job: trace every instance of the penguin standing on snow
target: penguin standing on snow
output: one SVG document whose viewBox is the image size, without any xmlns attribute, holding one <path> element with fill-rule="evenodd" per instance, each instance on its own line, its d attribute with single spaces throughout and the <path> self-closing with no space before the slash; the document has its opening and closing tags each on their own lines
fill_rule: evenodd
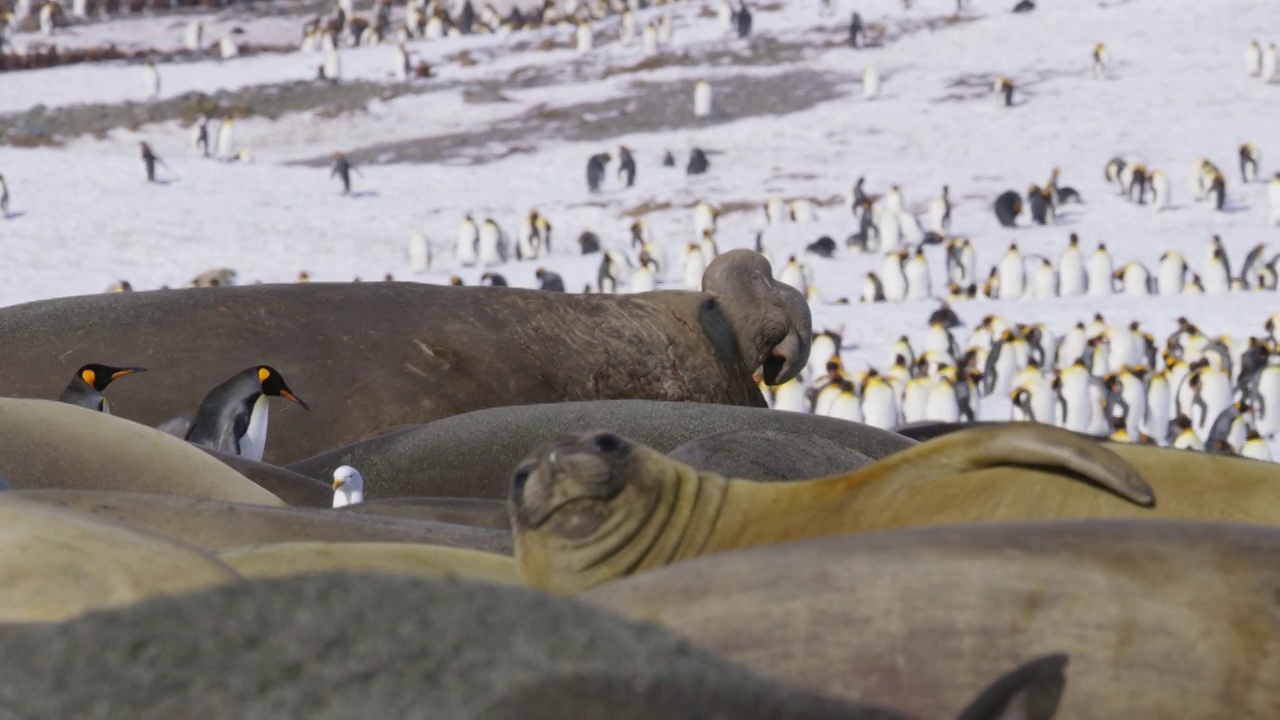
<svg viewBox="0 0 1280 720">
<path fill-rule="evenodd" d="M 936 198 L 930 203 L 929 216 L 930 229 L 939 234 L 949 232 L 951 225 L 951 216 L 952 208 L 949 196 L 949 185 L 944 185 L 940 196 Z"/>
<path fill-rule="evenodd" d="M 1107 52 L 1105 44 L 1101 43 L 1097 43 L 1094 47 L 1092 55 L 1093 63 L 1093 73 L 1095 78 L 1098 79 L 1105 77 L 1107 70 Z"/>
<path fill-rule="evenodd" d="M 337 176 L 341 181 L 343 188 L 342 195 L 348 195 L 350 192 L 350 174 L 353 169 L 359 174 L 359 172 L 348 160 L 342 152 L 335 152 L 333 156 L 333 163 L 330 178 Z"/>
<path fill-rule="evenodd" d="M 458 265 L 463 267 L 475 265 L 477 261 L 477 252 L 479 241 L 479 235 L 478 228 L 471 214 L 468 213 L 461 224 L 458 231 L 455 244 L 455 260 Z"/>
<path fill-rule="evenodd" d="M 1 216 L 7 219 L 9 216 L 9 207 L 10 197 L 6 182 L 2 174 L 0 174 L 0 216 Z"/>
<path fill-rule="evenodd" d="M 875 63 L 868 63 L 865 67 L 863 76 L 862 87 L 864 98 L 871 99 L 877 97 L 880 85 L 880 77 L 877 69 Z"/>
<path fill-rule="evenodd" d="M 1247 73 L 1251 76 L 1257 76 L 1261 74 L 1262 70 L 1262 50 L 1261 46 L 1257 40 L 1252 40 L 1246 48 L 1246 53 L 1245 57 Z"/>
<path fill-rule="evenodd" d="M 625 186 L 629 188 L 633 186 L 636 173 L 636 164 L 633 156 L 629 148 L 622 145 L 619 149 L 619 164 L 617 175 L 619 179 L 625 178 Z"/>
<path fill-rule="evenodd" d="M 98 364 L 87 364 L 80 368 L 58 398 L 59 402 L 67 403 L 110 414 L 109 407 L 103 392 L 112 381 L 121 377 L 138 372 L 144 372 L 145 368 L 137 367 L 119 368 Z"/>
<path fill-rule="evenodd" d="M 1034 184 L 1028 189 L 1027 200 L 1033 222 L 1040 225 L 1051 224 L 1054 220 L 1054 213 L 1049 192 Z"/>
<path fill-rule="evenodd" d="M 1155 211 L 1159 212 L 1169 208 L 1170 204 L 1170 184 L 1167 175 L 1161 170 L 1158 169 L 1151 172 L 1148 177 L 1149 184 L 1152 194 L 1152 205 Z"/>
<path fill-rule="evenodd" d="M 612 158 L 609 153 L 599 153 L 590 157 L 587 166 L 587 182 L 590 193 L 595 194 L 599 193 L 607 164 Z"/>
<path fill-rule="evenodd" d="M 1256 147 L 1251 143 L 1244 143 L 1238 148 L 1239 164 L 1242 183 L 1246 183 L 1256 182 L 1258 178 L 1258 159 Z"/>
<path fill-rule="evenodd" d="M 695 83 L 694 92 L 694 114 L 696 118 L 703 119 L 709 118 L 712 113 L 712 90 L 710 84 L 705 80 L 699 80 Z"/>
<path fill-rule="evenodd" d="M 1147 176 L 1147 170 L 1145 166 L 1136 163 L 1127 168 L 1129 180 L 1126 190 L 1126 197 L 1132 201 L 1136 192 L 1136 200 L 1137 204 L 1142 205 L 1146 203 L 1146 191 L 1148 183 Z"/>
<path fill-rule="evenodd" d="M 1268 185 L 1269 216 L 1268 224 L 1272 226 L 1280 225 L 1280 172 L 1276 172 Z"/>
<path fill-rule="evenodd" d="M 193 145 L 195 150 L 201 153 L 202 156 L 207 158 L 210 154 L 210 139 L 208 126 L 211 118 L 206 115 L 196 127 L 193 136 Z"/>
<path fill-rule="evenodd" d="M 861 47 L 864 36 L 864 26 L 859 12 L 853 12 L 851 18 L 849 28 L 849 40 L 852 48 L 857 49 Z"/>
<path fill-rule="evenodd" d="M 735 21 L 738 39 L 745 39 L 749 37 L 751 33 L 753 20 L 753 15 L 744 1 L 735 15 Z"/>
<path fill-rule="evenodd" d="M 1216 210 L 1221 211 L 1225 208 L 1225 179 L 1221 172 L 1214 170 L 1209 184 L 1208 195 Z"/>
<path fill-rule="evenodd" d="M 686 175 L 696 175 L 706 173 L 709 168 L 710 163 L 704 151 L 700 148 L 696 147 L 692 149 L 689 160 L 686 167 Z"/>
<path fill-rule="evenodd" d="M 282 375 L 270 366 L 260 365 L 243 370 L 210 391 L 205 397 L 184 437 L 187 441 L 222 452 L 236 455 L 260 462 L 265 449 L 269 409 L 266 399 L 271 396 L 283 397 L 309 411 L 309 406 L 289 389 Z"/>
<path fill-rule="evenodd" d="M 148 60 L 143 69 L 144 98 L 147 100 L 154 100 L 159 96 L 160 88 L 160 80 L 156 66 L 153 60 Z"/>
<path fill-rule="evenodd" d="M 141 157 L 148 182 L 155 182 L 155 169 L 157 163 L 163 164 L 163 162 L 153 151 L 147 142 L 139 142 L 140 147 Z"/>
<path fill-rule="evenodd" d="M 1058 286 L 1058 294 L 1063 297 L 1079 296 L 1085 293 L 1087 288 L 1087 277 L 1084 260 L 1079 249 L 1079 236 L 1075 233 L 1071 233 L 1068 246 L 1059 257 L 1058 266 L 1059 281 Z"/>
<path fill-rule="evenodd" d="M 1022 209 L 1022 201 L 1017 193 L 1011 190 L 1003 193 L 994 201 L 993 208 L 996 216 L 1001 225 L 1005 227 L 1016 227 L 1016 220 Z"/>
<path fill-rule="evenodd" d="M 1013 107 L 1013 97 L 1015 88 L 1012 80 L 1002 76 L 997 79 L 994 85 L 995 92 L 1002 94 L 1005 107 Z"/>
</svg>

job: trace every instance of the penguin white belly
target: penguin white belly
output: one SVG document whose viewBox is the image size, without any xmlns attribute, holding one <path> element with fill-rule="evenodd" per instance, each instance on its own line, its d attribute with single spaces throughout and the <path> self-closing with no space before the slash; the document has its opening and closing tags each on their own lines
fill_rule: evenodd
<svg viewBox="0 0 1280 720">
<path fill-rule="evenodd" d="M 1128 267 L 1122 276 L 1125 294 L 1131 296 L 1144 296 L 1148 295 L 1148 284 L 1149 274 L 1139 266 L 1135 265 Z"/>
<path fill-rule="evenodd" d="M 1280 71 L 1280 60 L 1278 60 L 1276 47 L 1272 44 L 1263 54 L 1261 75 L 1264 81 L 1269 83 L 1275 81 Z"/>
<path fill-rule="evenodd" d="M 1269 185 L 1268 191 L 1269 205 L 1269 224 L 1273 226 L 1280 225 L 1280 180 L 1273 180 Z"/>
<path fill-rule="evenodd" d="M 1106 372 L 1117 373 L 1129 366 L 1135 366 L 1139 364 L 1139 353 L 1132 336 L 1126 328 L 1119 331 L 1108 334 L 1110 348 L 1107 352 Z"/>
<path fill-rule="evenodd" d="M 927 219 L 928 228 L 934 232 L 941 234 L 946 233 L 945 221 L 948 213 L 947 202 L 940 197 L 932 200 L 930 204 Z"/>
<path fill-rule="evenodd" d="M 1204 451 L 1204 443 L 1194 431 L 1190 429 L 1186 429 L 1177 436 L 1171 445 L 1174 449 Z"/>
<path fill-rule="evenodd" d="M 863 82 L 863 94 L 865 98 L 870 99 L 877 97 L 880 87 L 880 77 L 874 65 L 869 65 L 864 69 Z"/>
<path fill-rule="evenodd" d="M 619 40 L 622 45 L 629 45 L 635 36 L 635 24 L 634 13 L 629 10 L 623 13 L 620 21 Z"/>
<path fill-rule="evenodd" d="M 805 377 L 810 378 L 816 378 L 826 373 L 826 363 L 833 357 L 838 355 L 838 348 L 830 335 L 823 334 L 815 337 L 810 345 L 810 354 L 805 371 Z"/>
<path fill-rule="evenodd" d="M 1157 292 L 1161 295 L 1174 295 L 1182 293 L 1185 285 L 1185 270 L 1182 261 L 1168 258 L 1161 262 L 1157 276 Z"/>
<path fill-rule="evenodd" d="M 657 33 L 656 28 L 652 25 L 646 25 L 642 35 L 642 51 L 645 56 L 650 56 L 656 54 L 658 43 Z"/>
<path fill-rule="evenodd" d="M 1025 274 L 1021 255 L 1007 255 L 1002 258 L 998 267 L 998 274 L 1000 290 L 1000 299 L 1021 299 L 1025 293 Z"/>
<path fill-rule="evenodd" d="M 705 81 L 700 81 L 695 85 L 694 102 L 694 113 L 696 118 L 706 118 L 711 116 L 712 112 L 712 90 L 710 85 Z"/>
<path fill-rule="evenodd" d="M 1068 380 L 1064 380 L 1061 395 L 1065 407 L 1060 424 L 1063 428 L 1078 432 L 1088 432 L 1093 422 L 1093 416 L 1094 412 L 1088 378 L 1082 374 L 1074 375 Z"/>
<path fill-rule="evenodd" d="M 882 292 L 882 286 L 877 283 L 871 273 L 864 277 L 862 288 L 861 299 L 862 303 L 871 303 L 885 299 L 876 296 Z"/>
<path fill-rule="evenodd" d="M 1090 421 L 1086 433 L 1097 436 L 1107 436 L 1111 434 L 1111 429 L 1108 418 L 1104 410 L 1105 408 L 1106 390 L 1100 382 L 1091 382 L 1088 389 L 1091 412 Z"/>
<path fill-rule="evenodd" d="M 884 212 L 881 217 L 876 223 L 881 250 L 885 252 L 891 252 L 899 250 L 902 245 L 902 234 L 898 215 L 894 213 Z"/>
<path fill-rule="evenodd" d="M 881 281 L 885 300 L 891 302 L 902 302 L 906 297 L 907 285 L 905 276 L 900 266 L 886 263 L 881 276 Z M 891 258 L 895 264 L 897 261 Z"/>
<path fill-rule="evenodd" d="M 1246 442 L 1250 424 L 1247 414 L 1241 414 L 1233 420 L 1227 434 L 1226 441 L 1232 448 L 1238 450 L 1242 449 Z"/>
<path fill-rule="evenodd" d="M 862 413 L 864 417 L 863 423 L 884 429 L 890 429 L 898 424 L 898 406 L 891 387 L 886 384 L 869 387 L 862 401 Z"/>
<path fill-rule="evenodd" d="M 578 27 L 576 34 L 576 49 L 580 52 L 585 52 L 591 50 L 593 46 L 593 35 L 591 27 L 587 24 L 583 24 Z"/>
<path fill-rule="evenodd" d="M 1111 295 L 1113 270 L 1109 257 L 1105 256 L 1096 256 L 1090 260 L 1088 267 L 1087 294 L 1094 297 Z"/>
<path fill-rule="evenodd" d="M 864 421 L 864 417 L 857 397 L 848 392 L 837 395 L 830 405 L 828 412 L 829 416 L 838 419 L 860 423 Z"/>
<path fill-rule="evenodd" d="M 1207 437 L 1214 421 L 1222 411 L 1231 405 L 1231 384 L 1224 373 L 1206 371 L 1201 373 L 1201 388 L 1200 397 L 1204 404 L 1204 408 L 1195 408 L 1191 415 L 1197 434 L 1202 437 Z"/>
<path fill-rule="evenodd" d="M 1240 453 L 1242 457 L 1269 462 L 1273 462 L 1274 460 L 1268 444 L 1265 440 L 1260 438 L 1247 441 Z"/>
<path fill-rule="evenodd" d="M 1059 263 L 1059 295 L 1063 297 L 1081 296 L 1085 291 L 1087 284 L 1085 271 L 1079 253 L 1064 254 Z"/>
<path fill-rule="evenodd" d="M 1121 397 L 1129 408 L 1126 417 L 1126 429 L 1131 437 L 1136 438 L 1142 432 L 1147 412 L 1147 396 L 1146 391 L 1141 382 L 1131 375 L 1126 375 L 1122 380 Z"/>
<path fill-rule="evenodd" d="M 804 389 L 800 382 L 794 378 L 775 388 L 773 409 L 794 412 L 807 412 Z"/>
<path fill-rule="evenodd" d="M 1148 435 L 1162 442 L 1166 439 L 1168 424 L 1172 418 L 1171 411 L 1171 398 L 1169 386 L 1167 381 L 1153 378 L 1147 389 L 1146 398 L 1146 415 L 1141 429 Z"/>
<path fill-rule="evenodd" d="M 803 271 L 797 264 L 788 264 L 780 275 L 779 281 L 794 288 L 802 293 L 807 293 L 807 287 Z"/>
<path fill-rule="evenodd" d="M 815 209 L 812 202 L 806 199 L 799 199 L 792 202 L 791 210 L 794 221 L 798 223 L 813 223 L 817 221 Z"/>
<path fill-rule="evenodd" d="M 903 394 L 902 411 L 904 423 L 911 423 L 923 421 L 928 418 L 931 389 L 927 381 L 917 380 L 908 383 Z"/>
<path fill-rule="evenodd" d="M 1151 179 L 1151 183 L 1153 194 L 1153 208 L 1157 211 L 1161 211 L 1169 208 L 1170 204 L 1170 184 L 1166 175 L 1162 172 L 1156 172 Z"/>
<path fill-rule="evenodd" d="M 269 410 L 268 399 L 265 394 L 260 394 L 254 404 L 243 436 L 238 439 L 238 455 L 245 458 L 256 461 L 261 461 L 265 450 L 267 435 Z"/>
<path fill-rule="evenodd" d="M 1036 270 L 1033 278 L 1032 297 L 1036 299 L 1049 299 L 1057 296 L 1058 284 L 1058 276 L 1051 265 L 1041 264 Z"/>
<path fill-rule="evenodd" d="M 686 289 L 700 292 L 702 284 L 702 277 L 705 271 L 705 265 L 701 253 L 692 253 L 685 261 L 683 271 L 683 282 Z"/>
<path fill-rule="evenodd" d="M 647 266 L 637 269 L 632 275 L 629 285 L 630 292 L 635 293 L 651 291 L 655 289 L 655 279 L 653 271 Z"/>
<path fill-rule="evenodd" d="M 415 273 L 421 273 L 427 271 L 430 267 L 430 249 L 428 241 L 425 235 L 420 232 L 414 232 L 410 239 L 408 251 L 410 268 L 411 272 Z"/>
<path fill-rule="evenodd" d="M 234 129 L 230 122 L 224 122 L 220 130 L 218 138 L 218 156 L 223 159 L 230 159 L 235 156 L 234 142 L 235 144 Z"/>
<path fill-rule="evenodd" d="M 477 261 L 476 246 L 478 239 L 476 232 L 472 226 L 467 226 L 460 230 L 456 240 L 455 251 L 455 260 L 458 266 L 463 267 L 474 266 Z"/>
<path fill-rule="evenodd" d="M 1053 424 L 1055 419 L 1055 412 L 1057 400 L 1055 395 L 1047 382 L 1027 386 L 1032 398 L 1030 404 L 1035 421 L 1046 424 Z"/>
<path fill-rule="evenodd" d="M 897 214 L 900 238 L 901 243 L 912 245 L 918 243 L 923 239 L 924 233 L 917 217 L 911 213 L 903 212 Z"/>
<path fill-rule="evenodd" d="M 908 262 L 905 269 L 906 295 L 905 300 L 924 300 L 930 298 L 930 277 L 927 263 L 921 259 Z"/>
<path fill-rule="evenodd" d="M 786 220 L 785 206 L 782 200 L 776 197 L 771 197 L 766 199 L 764 206 L 767 225 L 778 225 Z"/>
<path fill-rule="evenodd" d="M 957 422 L 960 418 L 958 401 L 954 386 L 951 382 L 945 380 L 934 385 L 928 395 L 926 411 L 926 419 L 939 422 Z"/>
<path fill-rule="evenodd" d="M 1202 277 L 1204 289 L 1206 293 L 1225 293 L 1230 291 L 1230 280 L 1225 266 L 1220 262 L 1211 262 Z"/>
<path fill-rule="evenodd" d="M 836 385 L 828 385 L 819 391 L 814 403 L 814 414 L 822 416 L 832 416 L 833 409 L 835 401 L 841 396 L 842 392 Z M 856 421 L 861 422 L 861 411 L 860 406 L 857 409 L 858 418 Z M 854 404 L 858 405 L 857 401 L 855 396 Z"/>
<path fill-rule="evenodd" d="M 482 265 L 489 266 L 501 263 L 504 259 L 501 245 L 502 241 L 502 232 L 494 225 L 487 224 L 481 228 L 479 235 L 479 261 Z"/>
<path fill-rule="evenodd" d="M 700 238 L 707 230 L 714 231 L 716 227 L 714 215 L 711 207 L 705 203 L 700 203 L 695 206 L 694 213 L 694 226 L 695 234 Z"/>
</svg>

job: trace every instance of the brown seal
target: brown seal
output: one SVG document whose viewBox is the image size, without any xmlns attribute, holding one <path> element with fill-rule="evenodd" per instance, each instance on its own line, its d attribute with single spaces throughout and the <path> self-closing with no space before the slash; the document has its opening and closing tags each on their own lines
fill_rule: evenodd
<svg viewBox="0 0 1280 720">
<path fill-rule="evenodd" d="M 277 464 L 294 461 L 403 425 L 425 422 L 486 407 L 608 398 L 636 398 L 764 406 L 753 372 L 759 367 L 770 383 L 793 378 L 806 364 L 812 331 L 810 313 L 802 293 L 773 279 L 768 261 L 752 251 L 736 250 L 718 256 L 705 271 L 702 292 L 664 291 L 627 295 L 575 295 L 502 287 L 446 287 L 412 283 L 289 284 L 109 294 L 42 301 L 0 309 L 0 334 L 6 338 L 7 355 L 0 369 L 0 394 L 53 398 L 82 358 L 130 357 L 150 368 L 146 381 L 112 389 L 112 412 L 153 426 L 196 409 L 210 387 L 247 366 L 264 363 L 277 367 L 314 408 L 309 414 L 288 406 L 273 412 L 265 461 Z"/>
<path fill-rule="evenodd" d="M 1081 520 L 963 525 L 842 535 L 705 556 L 608 584 L 579 597 L 603 608 L 667 627 L 758 672 L 817 691 L 898 707 L 918 717 L 948 717 L 976 681 L 1048 648 L 1070 655 L 1069 682 L 1060 713 L 1061 718 L 1280 718 L 1280 529 L 1255 526 L 1187 521 Z"/>
</svg>

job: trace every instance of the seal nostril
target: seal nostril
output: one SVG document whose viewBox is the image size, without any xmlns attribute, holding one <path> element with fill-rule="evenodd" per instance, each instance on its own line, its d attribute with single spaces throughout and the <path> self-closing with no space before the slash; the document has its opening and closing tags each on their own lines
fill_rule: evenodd
<svg viewBox="0 0 1280 720">
<path fill-rule="evenodd" d="M 617 436 L 609 433 L 604 433 L 598 435 L 593 438 L 593 444 L 596 449 L 601 452 L 608 453 L 614 452 L 619 449 L 621 442 Z"/>
</svg>

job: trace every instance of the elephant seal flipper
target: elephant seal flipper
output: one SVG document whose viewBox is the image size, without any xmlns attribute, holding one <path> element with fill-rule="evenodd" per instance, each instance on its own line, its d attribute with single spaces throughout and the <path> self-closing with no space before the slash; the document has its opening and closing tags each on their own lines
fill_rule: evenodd
<svg viewBox="0 0 1280 720">
<path fill-rule="evenodd" d="M 1018 718 L 1025 720 L 1052 720 L 1056 714 L 1066 685 L 1065 669 L 1068 663 L 1068 655 L 1057 653 L 1033 660 L 1001 677 L 985 690 L 957 716 L 957 720 L 1011 720 Z"/>
<path fill-rule="evenodd" d="M 942 475 L 1009 465 L 1067 470 L 1135 504 L 1145 507 L 1154 507 L 1156 498 L 1153 490 L 1137 471 L 1119 456 L 1094 441 L 1057 427 L 1027 422 L 1011 422 L 995 427 L 969 428 L 940 436 L 926 443 L 889 457 L 875 465 L 882 475 L 898 473 L 931 480 Z"/>
</svg>

